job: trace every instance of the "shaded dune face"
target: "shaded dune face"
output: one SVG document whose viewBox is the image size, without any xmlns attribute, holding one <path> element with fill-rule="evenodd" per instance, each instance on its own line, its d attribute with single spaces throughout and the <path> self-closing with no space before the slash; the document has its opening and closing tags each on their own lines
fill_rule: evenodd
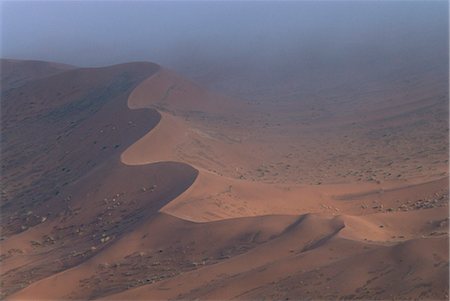
<svg viewBox="0 0 450 301">
<path fill-rule="evenodd" d="M 368 241 L 362 237 L 372 237 L 369 231 L 362 236 L 343 234 L 347 227 L 359 227 L 360 223 L 346 217 L 333 217 L 308 214 L 296 218 L 292 216 L 275 216 L 244 218 L 209 223 L 208 231 L 201 224 L 178 227 L 177 231 L 184 233 L 183 228 L 190 229 L 194 235 L 188 236 L 196 243 L 190 251 L 206 246 L 200 242 L 205 236 L 200 235 L 202 230 L 220 234 L 220 225 L 227 227 L 228 231 L 216 241 L 208 243 L 208 258 L 202 262 L 195 261 L 195 265 L 204 266 L 199 270 L 185 270 L 179 275 L 160 280 L 150 279 L 151 284 L 104 298 L 117 300 L 132 299 L 142 300 L 149 299 L 233 299 L 231 298 L 258 300 L 262 298 L 275 299 L 298 299 L 298 296 L 315 299 L 334 299 L 343 296 L 350 299 L 375 298 L 385 299 L 394 294 L 401 299 L 419 295 L 434 299 L 445 299 L 446 287 L 446 253 L 448 249 L 445 238 L 411 240 L 405 243 L 390 245 Z M 247 232 L 236 241 L 231 241 L 238 251 L 237 255 L 231 248 L 224 256 L 214 256 L 214 250 L 236 230 L 242 233 L 244 228 Z M 155 253 L 142 253 L 140 260 L 152 262 Z M 436 281 L 423 290 L 423 282 L 420 277 Z M 165 221 L 166 229 L 170 232 L 176 224 Z M 429 242 L 435 255 L 423 251 Z M 170 250 L 166 242 L 158 241 L 165 252 Z M 416 222 L 407 218 L 402 220 L 407 224 Z M 151 232 L 143 229 L 139 234 Z M 173 260 L 181 260 L 174 255 Z M 104 271 L 101 275 L 108 277 Z M 272 233 L 266 229 L 272 229 Z"/>
<path fill-rule="evenodd" d="M 448 271 L 445 260 L 448 250 L 448 239 L 437 239 L 427 240 L 419 239 L 398 245 L 379 248 L 336 262 L 326 264 L 318 269 L 306 272 L 298 272 L 277 282 L 244 294 L 242 297 L 248 299 L 254 299 L 263 297 L 271 299 L 293 299 L 299 295 L 315 299 L 334 299 L 342 297 L 349 299 L 389 299 L 393 296 L 404 299 L 415 298 L 419 297 L 425 299 L 445 299 L 448 282 Z M 426 251 L 429 247 L 433 249 L 433 255 Z M 425 283 L 421 283 L 420 277 L 429 280 Z M 357 266 L 357 268 L 347 268 L 350 266 Z M 433 272 L 429 271 L 432 266 Z"/>
<path fill-rule="evenodd" d="M 162 162 L 144 166 L 128 166 L 118 163 L 104 166 L 92 172 L 61 192 L 61 199 L 54 199 L 47 202 L 41 207 L 36 209 L 33 214 L 47 218 L 45 222 L 35 226 L 29 230 L 16 235 L 7 240 L 2 247 L 7 251 L 20 249 L 26 254 L 30 255 L 25 265 L 13 261 L 4 265 L 3 284 L 7 289 L 4 293 L 10 293 L 20 288 L 21 284 L 36 281 L 76 266 L 103 252 L 115 244 L 117 240 L 133 231 L 133 229 L 157 214 L 159 209 L 181 193 L 190 186 L 195 179 L 197 171 L 189 166 L 180 163 L 170 162 Z M 36 243 L 30 247 L 24 245 L 31 241 Z M 62 296 L 55 295 L 56 300 Z"/>
<path fill-rule="evenodd" d="M 1 79 L 1 86 L 3 91 L 11 88 L 18 87 L 22 85 L 28 81 L 35 80 L 39 78 L 43 78 L 75 68 L 74 66 L 56 63 L 52 63 L 40 61 L 28 61 L 5 59 L 0 59 Z"/>
<path fill-rule="evenodd" d="M 448 177 L 428 174 L 424 177 L 380 182 L 375 181 L 316 185 L 270 182 L 233 173 L 237 161 L 250 171 L 253 163 L 273 156 L 263 147 L 285 140 L 271 140 L 286 133 L 245 123 L 246 117 L 259 119 L 254 109 L 242 104 L 237 111 L 226 97 L 211 93 L 172 72 L 150 63 L 133 63 L 101 68 L 64 70 L 26 80 L 18 86 L 2 90 L 2 222 L 2 296 L 12 300 L 38 299 L 102 299 L 133 300 L 200 299 L 362 299 L 411 298 L 448 299 Z M 246 126 L 261 133 L 255 141 L 232 138 Z"/>
<path fill-rule="evenodd" d="M 158 65 L 144 63 L 123 65 L 97 69 L 75 69 L 46 78 L 30 81 L 17 88 L 4 90 L 2 100 L 2 235 L 10 238 L 2 245 L 3 259 L 7 258 L 26 241 L 35 241 L 34 247 L 21 251 L 33 253 L 26 265 L 6 264 L 2 278 L 6 294 L 21 288 L 24 283 L 32 282 L 82 262 L 96 253 L 132 228 L 153 215 L 162 207 L 189 187 L 196 177 L 197 171 L 184 163 L 164 162 L 142 166 L 127 166 L 120 161 L 120 153 L 156 125 L 160 119 L 160 114 L 153 109 L 128 110 L 126 98 L 135 85 L 158 70 Z M 37 255 L 45 250 L 46 255 Z M 76 256 L 69 255 L 75 253 L 82 255 Z"/>
<path fill-rule="evenodd" d="M 159 66 L 151 64 L 128 65 L 97 69 L 78 69 L 69 71 L 47 78 L 29 82 L 18 88 L 2 91 L 2 180 L 4 187 L 2 191 L 2 217 L 8 216 L 7 222 L 2 224 L 5 234 L 22 231 L 39 221 L 31 215 L 25 220 L 19 216 L 22 210 L 33 211 L 35 207 L 59 195 L 65 186 L 81 178 L 95 168 L 115 161 L 123 149 L 135 141 L 158 123 L 160 116 L 155 110 L 128 110 L 126 103 L 128 94 L 139 81 L 155 72 Z"/>
</svg>

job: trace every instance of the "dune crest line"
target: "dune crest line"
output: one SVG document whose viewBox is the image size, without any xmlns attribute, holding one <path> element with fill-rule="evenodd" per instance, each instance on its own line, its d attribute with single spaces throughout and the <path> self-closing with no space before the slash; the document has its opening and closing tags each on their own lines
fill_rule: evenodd
<svg viewBox="0 0 450 301">
<path fill-rule="evenodd" d="M 366 195 L 373 198 L 380 192 L 388 192 L 394 190 L 406 190 L 417 185 L 434 186 L 448 178 L 424 182 L 419 179 L 411 179 L 407 181 L 391 181 L 380 183 L 357 183 L 316 185 L 298 184 L 275 185 L 243 179 L 237 179 L 213 172 L 201 161 L 190 158 L 191 153 L 202 151 L 193 144 L 211 145 L 213 153 L 220 145 L 214 139 L 195 128 L 195 123 L 188 122 L 183 114 L 187 109 L 214 112 L 216 104 L 222 100 L 219 96 L 207 93 L 197 86 L 166 69 L 160 68 L 157 72 L 141 82 L 130 94 L 127 102 L 129 109 L 151 109 L 157 111 L 161 116 L 158 124 L 120 154 L 121 162 L 127 165 L 142 165 L 165 161 L 177 162 L 187 164 L 198 171 L 198 175 L 192 185 L 180 195 L 162 208 L 162 212 L 187 220 L 197 222 L 206 222 L 241 217 L 258 216 L 270 214 L 295 215 L 310 213 L 319 213 L 325 211 L 335 215 L 344 212 L 353 215 L 360 215 L 364 212 L 354 208 L 358 201 L 350 195 Z M 231 110 L 225 106 L 218 109 Z M 344 203 L 342 199 L 350 199 Z"/>
</svg>

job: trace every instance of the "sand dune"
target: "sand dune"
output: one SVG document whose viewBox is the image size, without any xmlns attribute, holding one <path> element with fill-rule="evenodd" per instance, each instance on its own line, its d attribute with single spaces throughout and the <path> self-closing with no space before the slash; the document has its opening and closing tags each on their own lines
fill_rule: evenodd
<svg viewBox="0 0 450 301">
<path fill-rule="evenodd" d="M 426 240 L 438 245 L 435 255 L 423 261 L 419 270 L 410 267 L 410 274 L 421 274 L 427 269 L 434 271 L 433 264 L 440 263 L 440 267 L 430 274 L 439 279 L 445 269 L 445 237 L 436 238 L 430 231 L 445 229 L 439 222 L 429 226 L 426 219 L 436 215 L 433 209 L 425 211 L 427 216 L 404 214 L 390 219 L 397 222 L 401 219 L 405 228 L 413 227 L 411 232 L 397 231 L 410 237 L 405 247 L 393 240 L 386 242 L 379 232 L 388 231 L 389 235 L 395 233 L 379 228 L 380 220 L 388 227 L 394 226 L 377 214 L 373 217 L 376 222 L 368 222 L 344 216 L 332 216 L 307 214 L 302 216 L 264 216 L 203 223 L 192 223 L 161 214 L 142 225 L 129 235 L 124 236 L 105 251 L 77 267 L 36 283 L 18 294 L 16 298 L 26 298 L 28 293 L 39 291 L 41 295 L 50 298 L 66 297 L 81 298 L 100 296 L 106 292 L 120 291 L 136 284 L 130 278 L 140 280 L 137 284 L 154 283 L 107 298 L 128 299 L 205 298 L 232 298 L 240 296 L 259 298 L 255 291 L 262 290 L 264 294 L 283 292 L 279 287 L 292 280 L 291 277 L 303 277 L 324 270 L 326 275 L 337 275 L 349 270 L 346 275 L 362 275 L 361 283 L 348 280 L 342 281 L 342 285 L 350 283 L 349 294 L 367 281 L 367 274 L 376 280 L 386 268 L 378 269 L 378 260 L 383 260 L 384 265 L 394 267 L 398 264 L 404 274 L 408 265 L 414 264 L 417 254 L 422 252 Z M 324 286 L 337 281 L 329 279 L 321 285 L 312 288 L 305 285 L 304 289 L 310 291 L 309 296 L 318 298 L 325 291 Z M 396 293 L 395 289 L 403 282 L 401 277 L 393 274 L 391 280 L 399 283 L 385 289 L 384 296 Z M 62 284 L 68 282 L 82 284 L 85 279 L 97 280 L 95 285 L 68 286 Z M 421 294 L 429 288 L 418 278 L 414 283 Z M 445 277 L 442 282 L 435 283 L 441 291 L 434 297 L 443 298 Z M 348 266 L 356 254 L 366 263 Z M 153 277 L 158 269 L 166 269 L 166 276 L 159 279 Z M 58 291 L 45 289 L 51 284 L 62 288 Z M 276 283 L 277 290 L 261 289 L 262 285 L 271 287 Z M 408 286 L 403 286 L 402 292 L 408 291 Z M 407 256 L 403 257 L 403 252 L 412 252 Z M 445 211 L 440 213 L 445 221 Z M 313 278 L 324 279 L 325 275 Z M 360 233 L 355 234 L 354 229 L 358 229 Z M 130 276 L 122 277 L 130 271 Z M 362 223 L 368 224 L 361 228 Z"/>
<path fill-rule="evenodd" d="M 76 69 L 54 74 L 51 79 L 38 76 L 9 91 L 2 103 L 2 141 L 5 145 L 5 187 L 2 191 L 2 215 L 8 218 L 2 225 L 2 294 L 10 300 L 39 299 L 219 299 L 358 299 L 415 298 L 448 299 L 448 172 L 442 172 L 449 162 L 441 159 L 445 150 L 440 143 L 415 159 L 403 161 L 404 154 L 416 142 L 398 139 L 398 149 L 392 151 L 386 146 L 365 144 L 373 138 L 370 122 L 364 123 L 353 143 L 316 138 L 324 122 L 304 127 L 290 121 L 289 110 L 268 113 L 243 102 L 207 91 L 171 71 L 150 63 L 135 63 L 102 68 Z M 351 156 L 371 159 L 369 164 L 357 164 L 328 151 L 328 142 L 338 150 L 346 145 L 348 153 L 387 151 L 387 158 L 363 155 Z M 407 171 L 401 176 L 363 174 L 387 160 L 401 161 Z M 410 106 L 399 105 L 396 109 L 406 127 L 411 126 Z M 23 159 L 14 156 L 25 145 L 36 150 Z M 333 133 L 340 139 L 349 129 L 337 123 Z M 375 110 L 376 119 L 388 117 L 383 110 Z M 353 169 L 349 177 L 343 177 L 343 167 Z M 434 126 L 418 127 L 425 132 L 435 130 Z M 42 161 L 49 162 L 46 168 L 37 168 Z M 23 211 L 31 206 L 25 199 L 33 200 L 32 210 Z M 315 173 L 332 175 L 318 179 Z M 23 107 L 33 97 L 32 106 Z"/>
<path fill-rule="evenodd" d="M 53 146 L 46 152 L 32 152 L 27 159 L 36 161 L 47 160 L 56 166 L 53 175 L 45 169 L 23 169 L 19 174 L 13 157 L 14 147 L 20 147 L 24 135 L 33 133 L 31 128 L 20 131 L 13 127 L 2 136 L 7 146 L 4 180 L 8 183 L 14 182 L 16 178 L 25 179 L 29 177 L 29 182 L 21 182 L 22 185 L 31 187 L 28 192 L 22 188 L 9 191 L 3 190 L 3 214 L 9 218 L 2 225 L 2 234 L 10 236 L 2 240 L 3 260 L 2 278 L 6 293 L 20 289 L 24 285 L 77 265 L 109 245 L 105 244 L 125 234 L 134 226 L 158 211 L 161 207 L 190 186 L 197 174 L 196 170 L 184 164 L 172 162 L 163 162 L 147 166 L 127 167 L 120 162 L 120 154 L 129 144 L 147 131 L 159 121 L 160 115 L 154 110 L 129 111 L 126 107 L 127 86 L 115 91 L 105 90 L 99 82 L 109 83 L 113 77 L 113 84 L 118 85 L 116 75 L 127 71 L 135 72 L 134 77 L 147 76 L 156 70 L 155 65 L 145 63 L 139 68 L 132 64 L 102 69 L 80 69 L 63 73 L 51 81 L 65 83 L 73 87 L 57 86 L 61 94 L 79 85 L 86 85 L 87 81 L 97 88 L 96 92 L 89 91 L 87 96 L 82 94 L 87 90 L 81 90 L 64 99 L 66 103 L 37 103 L 38 107 L 28 107 L 31 117 L 35 109 L 54 122 L 61 122 L 61 128 L 55 128 L 44 118 L 33 120 L 41 131 L 49 135 L 47 145 L 37 145 L 44 142 L 40 136 L 29 136 L 25 142 L 38 147 Z M 17 102 L 5 103 L 8 112 L 20 109 L 21 101 L 30 93 L 44 89 L 45 81 L 27 83 L 17 92 L 20 97 Z M 27 213 L 22 215 L 20 211 L 24 203 L 24 193 L 32 194 L 34 202 Z M 93 106 L 86 106 L 85 101 L 100 101 L 97 110 L 86 113 L 84 108 L 93 110 Z M 4 129 L 15 122 L 8 114 L 3 121 Z M 50 176 L 59 177 L 59 186 L 46 182 Z M 70 113 L 76 119 L 67 127 L 66 113 Z M 93 145 L 88 153 L 84 150 L 87 145 Z M 42 198 L 49 195 L 49 188 L 52 196 L 48 199 Z M 53 91 L 47 87 L 48 94 Z M 39 101 L 40 95 L 34 94 Z"/>
<path fill-rule="evenodd" d="M 166 280 L 128 291 L 112 297 L 119 299 L 138 299 L 195 298 L 208 299 L 223 298 L 227 299 L 240 298 L 258 299 L 264 297 L 280 299 L 299 286 L 299 291 L 290 294 L 292 298 L 303 295 L 313 298 L 334 298 L 340 295 L 339 286 L 344 286 L 349 295 L 365 283 L 368 277 L 379 278 L 383 273 L 378 260 L 386 261 L 386 251 L 393 255 L 399 249 L 416 254 L 426 245 L 425 239 L 419 239 L 417 244 L 411 239 L 404 248 L 402 244 L 385 244 L 381 242 L 349 240 L 348 235 L 340 234 L 348 228 L 346 219 L 339 217 L 332 219 L 318 215 L 306 215 L 299 218 L 284 229 L 282 233 L 271 240 L 243 254 L 222 262 Z M 438 279 L 444 275 L 445 265 L 446 237 L 438 239 L 430 238 L 430 243 L 437 243 L 436 251 L 438 255 L 435 260 L 424 260 L 418 272 L 413 266 L 409 267 L 411 275 L 416 273 L 420 274 L 427 270 Z M 404 280 L 394 274 L 388 281 L 397 281 L 390 286 L 383 286 L 384 291 L 382 296 L 393 294 L 406 297 L 394 290 L 401 286 L 403 292 L 408 291 L 408 285 L 402 285 Z M 413 254 L 394 264 L 391 259 L 384 263 L 386 267 L 390 265 L 392 270 L 398 264 L 405 271 L 409 265 L 416 263 Z M 434 298 L 445 298 L 445 277 L 436 283 Z M 428 287 L 418 278 L 415 283 L 420 293 L 427 291 Z M 350 277 L 334 285 L 340 274 L 345 272 Z M 356 257 L 365 264 L 352 264 L 355 254 L 361 254 Z M 367 237 L 372 238 L 375 231 L 363 233 Z M 325 286 L 334 286 L 332 290 L 327 293 Z M 441 268 L 435 269 L 432 264 L 440 263 Z M 365 294 L 372 296 L 368 288 Z M 317 276 L 323 269 L 327 272 Z M 301 281 L 295 281 L 302 276 Z M 303 279 L 305 285 L 300 284 Z"/>
<path fill-rule="evenodd" d="M 430 196 L 430 190 L 436 189 L 445 194 L 447 183 L 446 177 L 435 184 L 422 184 L 426 185 L 435 185 L 427 189 L 422 186 L 412 187 L 418 183 L 422 183 L 424 179 L 395 181 L 379 183 L 310 186 L 312 185 L 269 185 L 240 178 L 225 177 L 214 169 L 218 160 L 220 165 L 225 166 L 236 162 L 235 157 L 225 158 L 216 154 L 222 149 L 235 150 L 225 141 L 219 140 L 195 130 L 198 124 L 183 117 L 176 116 L 169 113 L 161 113 L 163 117 L 161 121 L 155 128 L 125 151 L 121 158 L 123 163 L 135 165 L 171 160 L 184 162 L 192 165 L 201 172 L 194 185 L 184 194 L 165 207 L 163 211 L 185 219 L 197 221 L 219 220 L 217 219 L 269 214 L 299 214 L 309 212 L 320 212 L 325 210 L 332 210 L 337 214 L 343 207 L 347 210 L 360 211 L 360 203 L 357 209 L 348 207 L 355 206 L 334 201 L 351 194 L 371 194 L 368 199 L 384 199 L 394 191 L 406 190 L 410 198 L 413 193 L 420 191 L 424 197 Z M 177 76 L 167 77 L 167 71 L 162 70 L 139 85 L 128 98 L 128 105 L 132 108 L 154 108 L 159 106 L 159 99 L 164 96 L 162 92 L 155 93 L 156 87 L 175 85 L 181 80 Z M 187 100 L 184 104 L 193 107 L 202 102 L 190 103 L 199 93 L 187 89 L 182 97 L 173 95 L 167 98 L 173 109 L 178 105 L 177 99 Z M 389 202 L 382 201 L 379 205 L 384 206 L 399 206 L 409 198 L 400 192 L 389 198 Z M 186 152 L 193 154 L 200 151 L 204 152 L 205 144 L 208 148 L 206 156 L 213 156 L 216 152 L 215 160 L 203 161 L 184 156 Z M 204 107 L 203 112 L 209 113 L 209 107 Z M 206 103 L 214 98 L 203 99 L 199 97 Z M 394 196 L 396 202 L 401 204 L 393 204 Z M 358 202 L 364 198 L 359 197 Z M 196 144 L 191 143 L 196 140 Z"/>
<path fill-rule="evenodd" d="M 0 66 L 2 74 L 1 77 L 1 82 L 2 90 L 4 91 L 8 89 L 20 86 L 26 82 L 29 81 L 50 76 L 65 71 L 76 68 L 75 66 L 68 65 L 64 64 L 39 61 L 27 61 L 8 59 L 0 59 Z"/>
</svg>

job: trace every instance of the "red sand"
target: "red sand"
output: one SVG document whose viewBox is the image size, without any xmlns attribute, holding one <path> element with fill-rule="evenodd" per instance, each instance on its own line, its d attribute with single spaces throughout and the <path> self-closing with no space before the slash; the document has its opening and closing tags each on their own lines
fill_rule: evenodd
<svg viewBox="0 0 450 301">
<path fill-rule="evenodd" d="M 434 109 L 417 116 L 413 111 L 443 105 L 432 96 L 424 102 L 413 98 L 378 106 L 367 106 L 363 111 L 371 118 L 361 118 L 361 114 L 347 114 L 301 123 L 291 118 L 297 104 L 282 103 L 276 107 L 262 103 L 259 107 L 209 92 L 170 71 L 153 64 L 135 63 L 102 68 L 56 71 L 50 66 L 6 93 L 2 106 L 2 133 L 4 146 L 2 234 L 2 296 L 12 300 L 37 299 L 236 299 L 409 299 L 448 299 L 448 167 L 446 139 L 430 139 L 442 125 Z M 23 158 L 15 156 L 25 145 L 32 150 Z M 382 136 L 394 124 L 398 126 L 393 137 Z M 402 134 L 408 129 L 417 133 L 417 140 Z M 313 114 L 316 109 L 303 108 L 302 115 Z M 35 62 L 24 62 L 32 71 Z M 421 97 L 431 91 L 416 92 Z M 423 142 L 432 146 L 423 150 Z"/>
</svg>

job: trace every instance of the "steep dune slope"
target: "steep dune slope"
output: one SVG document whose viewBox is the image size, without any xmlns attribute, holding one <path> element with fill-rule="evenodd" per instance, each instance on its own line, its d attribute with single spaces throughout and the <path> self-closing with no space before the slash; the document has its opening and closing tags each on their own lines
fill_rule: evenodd
<svg viewBox="0 0 450 301">
<path fill-rule="evenodd" d="M 121 160 L 127 164 L 137 165 L 167 160 L 180 161 L 195 166 L 200 172 L 198 179 L 188 191 L 164 208 L 164 212 L 195 221 L 205 221 L 244 216 L 267 214 L 299 214 L 309 212 L 331 211 L 337 214 L 342 210 L 349 213 L 365 214 L 381 208 L 366 208 L 378 205 L 387 208 L 395 209 L 408 203 L 415 203 L 421 197 L 433 202 L 432 206 L 440 206 L 445 204 L 448 193 L 448 181 L 444 174 L 437 177 L 425 173 L 422 177 L 399 178 L 395 180 L 377 181 L 371 180 L 364 183 L 355 184 L 347 180 L 345 184 L 320 185 L 294 185 L 288 181 L 275 185 L 268 183 L 263 179 L 248 179 L 242 174 L 251 169 L 254 162 L 262 162 L 271 155 L 270 149 L 265 148 L 273 138 L 271 130 L 267 130 L 268 136 L 259 142 L 247 141 L 230 141 L 226 135 L 229 130 L 234 131 L 234 126 L 227 123 L 222 124 L 221 118 L 217 118 L 217 123 L 221 124 L 221 128 L 207 131 L 206 126 L 214 123 L 208 119 L 220 116 L 233 116 L 242 120 L 254 113 L 246 105 L 231 99 L 226 103 L 222 103 L 220 110 L 208 104 L 216 104 L 221 97 L 201 90 L 197 87 L 191 88 L 183 88 L 184 93 L 162 93 L 166 88 L 173 86 L 182 87 L 187 83 L 175 75 L 168 76 L 168 71 L 163 69 L 154 76 L 141 83 L 129 97 L 128 103 L 131 108 L 161 108 L 163 102 L 173 111 L 162 113 L 163 119 L 154 129 L 122 153 Z M 186 107 L 196 110 L 201 109 L 203 118 L 197 118 L 188 114 Z M 280 178 L 289 174 L 291 165 L 287 164 L 284 170 L 274 175 Z M 257 171 L 263 174 L 268 172 L 268 165 L 259 167 Z M 285 138 L 293 139 L 289 132 L 284 134 Z M 286 145 L 282 144 L 277 146 L 282 150 Z M 347 202 L 336 202 L 345 198 Z M 314 143 L 309 140 L 304 144 Z M 202 94 L 209 96 L 201 98 Z M 311 164 L 310 169 L 316 168 Z M 361 204 L 364 199 L 367 203 Z"/>
<path fill-rule="evenodd" d="M 137 226 L 155 215 L 162 206 L 181 193 L 191 185 L 197 173 L 193 168 L 177 163 L 168 162 L 155 164 L 150 166 L 126 167 L 117 163 L 98 169 L 73 185 L 68 186 L 62 193 L 63 202 L 59 199 L 46 203 L 52 209 L 44 222 L 24 232 L 15 235 L 2 242 L 2 250 L 6 250 L 2 271 L 2 278 L 6 293 L 19 289 L 24 284 L 29 284 L 37 280 L 68 269 L 79 264 L 111 247 L 116 241 L 130 232 Z M 32 291 L 43 298 L 47 293 L 59 293 L 47 288 L 42 291 Z M 45 210 L 38 208 L 36 215 Z M 61 298 L 61 295 L 53 295 L 54 298 Z"/>
<path fill-rule="evenodd" d="M 437 236 L 441 238 L 433 240 L 433 246 L 440 255 L 439 269 L 434 269 L 432 257 L 423 254 L 423 265 L 417 266 L 411 256 L 398 263 L 398 270 L 423 275 L 427 279 L 438 280 L 435 286 L 409 279 L 405 285 L 398 273 L 384 278 L 382 273 L 374 278 L 382 277 L 382 289 L 367 284 L 374 280 L 362 275 L 361 279 L 369 279 L 365 286 L 352 285 L 345 287 L 343 282 L 339 282 L 344 287 L 341 292 L 336 285 L 334 292 L 324 295 L 322 286 L 299 291 L 292 297 L 305 296 L 316 298 L 333 298 L 337 297 L 358 298 L 384 298 L 393 296 L 404 298 L 415 296 L 445 299 L 448 294 L 448 286 L 444 276 L 448 269 L 448 249 L 447 212 L 438 208 L 448 206 L 448 177 L 438 178 L 430 173 L 425 176 L 356 185 L 346 184 L 313 186 L 271 185 L 224 177 L 209 166 L 196 165 L 200 172 L 195 184 L 185 193 L 166 206 L 162 211 L 187 219 L 202 221 L 226 219 L 239 216 L 258 215 L 271 213 L 286 214 L 298 214 L 310 212 L 327 212 L 336 215 L 342 212 L 359 216 L 345 216 L 341 219 L 323 219 L 297 237 L 312 235 L 319 238 L 310 240 L 301 250 L 311 251 L 325 244 L 345 241 L 356 246 L 343 248 L 341 252 L 330 252 L 339 257 L 343 264 L 330 264 L 334 267 L 327 270 L 327 275 L 335 275 L 347 268 L 352 260 L 350 249 L 362 248 L 364 256 L 369 256 L 366 250 L 375 247 L 373 258 L 384 258 L 390 262 L 389 256 L 404 249 L 403 241 L 408 241 L 405 248 L 413 252 L 422 252 L 427 240 Z M 283 256 L 274 250 L 284 249 L 280 240 L 274 240 L 245 254 L 197 272 L 181 275 L 158 284 L 153 284 L 117 295 L 118 299 L 150 298 L 154 299 L 177 298 L 245 298 L 258 299 L 267 294 L 258 288 L 267 283 L 284 285 L 286 275 L 295 275 L 306 265 L 304 261 L 297 267 L 291 258 L 285 259 L 286 264 L 281 264 L 278 259 Z M 122 159 L 135 164 L 160 160 L 153 152 L 145 153 L 146 147 L 157 134 L 155 128 L 155 136 L 148 135 L 123 154 Z M 184 118 L 185 126 L 178 125 L 176 133 L 185 140 L 194 139 L 187 129 L 196 123 Z M 357 261 L 355 266 L 356 272 L 349 272 L 347 284 L 359 277 L 359 273 L 371 274 L 371 270 L 377 263 L 369 260 L 368 267 L 359 272 Z M 411 116 L 408 112 L 411 105 L 397 107 L 398 116 L 407 115 L 398 119 L 409 124 Z M 207 135 L 194 138 L 202 141 L 198 144 L 213 148 L 207 154 L 215 153 L 215 145 Z M 312 252 L 316 268 L 333 256 Z M 143 97 L 139 95 L 141 101 L 135 101 L 137 93 L 129 99 L 142 107 L 153 107 L 153 102 L 145 102 Z M 173 152 L 168 156 L 195 165 L 196 161 Z M 266 263 L 278 272 L 280 277 L 269 268 L 264 279 L 256 275 L 265 269 Z M 331 222 L 335 223 L 334 230 L 329 230 L 328 234 L 322 234 L 320 229 Z M 177 143 L 169 148 L 170 141 L 164 146 L 168 149 L 181 149 L 186 143 L 177 144 L 181 140 L 175 139 Z M 255 252 L 261 256 L 261 262 L 254 266 Z M 373 111 L 373 115 L 388 116 L 380 111 Z M 288 236 L 286 240 L 291 247 L 294 239 Z M 365 122 L 366 126 L 370 130 L 370 123 Z M 195 274 L 196 282 L 190 281 Z M 229 151 L 236 150 L 230 145 Z M 270 298 L 279 298 L 271 294 Z M 199 207 L 204 212 L 199 214 Z M 286 292 L 292 287 L 285 287 Z M 274 251 L 277 255 L 272 257 Z"/>
<path fill-rule="evenodd" d="M 128 64 L 106 68 L 92 69 L 75 69 L 48 78 L 40 79 L 27 83 L 20 87 L 2 92 L 2 134 L 1 138 L 2 148 L 2 217 L 8 216 L 7 223 L 2 224 L 4 236 L 11 232 L 18 232 L 22 226 L 26 228 L 36 221 L 26 221 L 16 215 L 22 210 L 33 211 L 34 207 L 59 194 L 61 189 L 68 183 L 75 181 L 90 171 L 118 155 L 120 151 L 133 142 L 158 123 L 160 116 L 156 111 L 128 111 L 126 105 L 126 99 L 130 91 L 138 82 L 156 71 L 159 66 L 152 64 Z"/>
<path fill-rule="evenodd" d="M 198 171 L 182 163 L 164 162 L 147 166 L 128 167 L 120 162 L 120 152 L 159 122 L 160 116 L 155 110 L 128 110 L 126 103 L 128 94 L 136 83 L 157 71 L 158 65 L 142 63 L 122 65 L 97 69 L 77 69 L 27 83 L 20 87 L 6 91 L 2 101 L 2 151 L 2 257 L 2 294 L 9 294 L 35 281 L 76 265 L 99 252 L 110 243 L 157 212 L 161 207 L 189 187 L 195 178 Z M 22 154 L 23 158 L 16 156 L 23 148 L 29 152 Z M 33 105 L 25 105 L 31 96 L 34 100 Z"/>
<path fill-rule="evenodd" d="M 278 115 L 281 124 L 272 127 L 253 106 L 206 91 L 172 72 L 152 64 L 132 64 L 99 69 L 78 69 L 55 75 L 51 80 L 64 88 L 60 102 L 48 101 L 48 79 L 32 81 L 7 93 L 6 140 L 9 144 L 8 183 L 2 191 L 9 199 L 3 205 L 10 219 L 3 226 L 9 235 L 2 243 L 2 292 L 11 299 L 97 299 L 250 299 L 423 298 L 444 299 L 448 297 L 448 176 L 432 168 L 393 179 L 388 176 L 374 180 L 346 180 L 322 183 L 305 169 L 301 181 L 296 181 L 295 157 L 304 155 L 299 145 L 328 146 L 314 137 L 325 124 L 319 122 L 307 128 L 308 135 L 295 136 L 305 129 L 294 124 L 284 124 L 288 115 Z M 28 140 L 37 150 L 27 168 L 13 160 L 13 153 L 23 146 Z M 21 108 L 12 101 L 29 99 L 22 94 L 33 94 L 39 100 L 37 107 Z M 53 173 L 38 173 L 35 163 L 49 158 L 57 158 L 52 165 Z M 17 181 L 28 176 L 34 188 L 27 192 Z M 38 129 L 59 141 L 33 139 Z M 31 211 L 19 211 L 19 204 L 26 208 L 37 191 L 36 203 Z M 285 160 L 278 165 L 266 163 L 275 157 Z M 323 170 L 312 161 L 301 166 Z M 53 121 L 65 131 L 52 132 Z M 365 134 L 372 129 L 367 122 L 363 128 Z M 22 130 L 14 131 L 14 124 L 23 124 Z M 409 144 L 398 141 L 406 151 Z M 318 149 L 318 158 L 323 158 L 322 149 Z M 362 167 L 355 163 L 353 167 L 361 172 Z M 338 127 L 342 136 L 347 128 Z M 433 166 L 429 159 L 423 166 Z M 439 161 L 440 168 L 448 163 Z M 35 141 L 42 141 L 41 149 Z"/>
</svg>

